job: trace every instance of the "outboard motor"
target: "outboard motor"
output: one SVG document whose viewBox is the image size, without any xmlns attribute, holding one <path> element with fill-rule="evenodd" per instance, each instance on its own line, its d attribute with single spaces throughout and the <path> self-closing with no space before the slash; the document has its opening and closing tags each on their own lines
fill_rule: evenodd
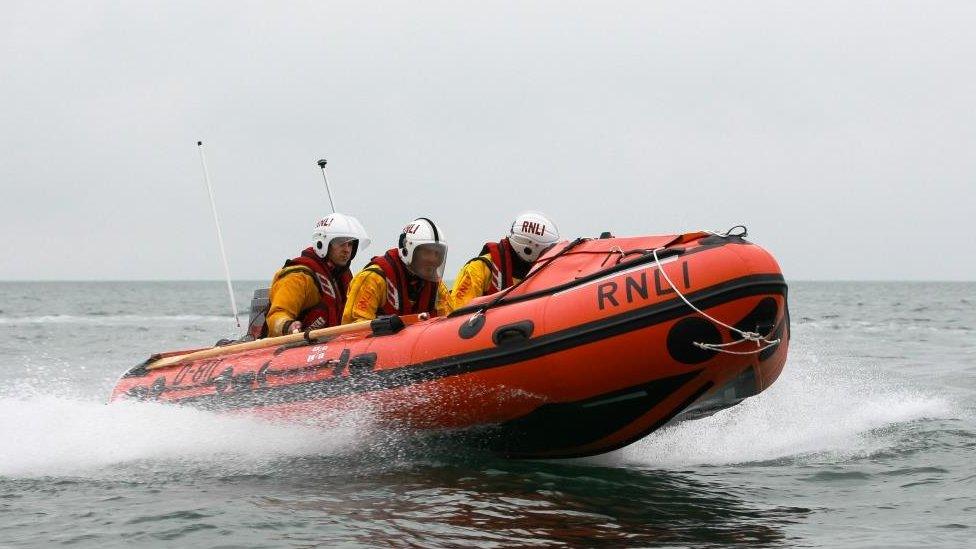
<svg viewBox="0 0 976 549">
<path fill-rule="evenodd" d="M 255 289 L 251 302 L 247 333 L 244 339 L 259 339 L 267 336 L 266 317 L 270 305 L 269 294 L 269 288 Z"/>
</svg>

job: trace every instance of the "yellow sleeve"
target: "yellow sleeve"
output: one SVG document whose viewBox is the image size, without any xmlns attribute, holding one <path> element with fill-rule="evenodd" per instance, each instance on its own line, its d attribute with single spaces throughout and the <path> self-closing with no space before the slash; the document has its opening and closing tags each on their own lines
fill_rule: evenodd
<svg viewBox="0 0 976 549">
<path fill-rule="evenodd" d="M 342 318 L 342 325 L 363 320 L 372 320 L 376 318 L 377 313 L 386 302 L 387 286 L 385 277 L 373 270 L 367 268 L 359 272 L 351 281 Z"/>
<path fill-rule="evenodd" d="M 463 266 L 454 282 L 451 294 L 454 308 L 460 308 L 465 306 L 473 299 L 486 293 L 490 284 L 491 271 L 488 265 L 483 261 L 476 259 L 468 262 Z M 490 262 L 490 254 L 486 254 L 480 257 L 487 258 Z"/>
<path fill-rule="evenodd" d="M 445 316 L 451 313 L 456 307 L 451 293 L 443 282 L 438 282 L 437 298 L 436 299 L 435 308 L 437 316 Z"/>
<path fill-rule="evenodd" d="M 278 272 L 270 289 L 269 294 L 270 307 L 266 319 L 269 337 L 282 335 L 282 331 L 286 322 L 298 319 L 300 312 L 314 306 L 322 299 L 314 281 L 304 272 L 295 270 L 289 273 Z"/>
</svg>

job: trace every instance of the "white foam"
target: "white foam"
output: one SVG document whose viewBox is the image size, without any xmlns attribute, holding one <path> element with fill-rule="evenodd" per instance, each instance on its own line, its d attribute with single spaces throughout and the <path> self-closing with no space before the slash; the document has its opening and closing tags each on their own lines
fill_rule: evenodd
<svg viewBox="0 0 976 549">
<path fill-rule="evenodd" d="M 119 464 L 145 460 L 207 461 L 217 467 L 234 468 L 257 466 L 277 457 L 332 454 L 343 450 L 356 442 L 356 426 L 349 426 L 327 430 L 313 426 L 273 423 L 250 417 L 215 414 L 184 407 L 132 402 L 109 404 L 50 395 L 0 396 L 0 476 L 21 477 L 84 475 Z"/>
<path fill-rule="evenodd" d="M 843 460 L 854 456 L 869 455 L 898 443 L 889 429 L 898 424 L 922 419 L 951 417 L 954 411 L 948 399 L 912 388 L 879 374 L 870 368 L 858 368 L 851 365 L 822 363 L 816 353 L 795 353 L 791 349 L 791 357 L 782 375 L 770 389 L 734 407 L 701 420 L 685 422 L 658 432 L 623 450 L 619 458 L 626 462 L 657 466 L 720 465 L 790 458 L 800 460 Z"/>
<path fill-rule="evenodd" d="M 103 325 L 119 325 L 157 323 L 219 322 L 224 323 L 233 321 L 232 317 L 209 315 L 44 315 L 42 316 L 10 317 L 0 317 L 0 324 L 17 325 L 48 324 L 80 324 Z"/>
<path fill-rule="evenodd" d="M 770 389 L 714 416 L 664 429 L 614 454 L 586 460 L 592 463 L 662 467 L 735 464 L 784 459 L 803 460 L 841 460 L 874 453 L 899 444 L 891 427 L 921 419 L 955 417 L 961 413 L 947 398 L 910 387 L 908 383 L 886 377 L 880 368 L 819 359 L 828 353 L 804 351 L 794 347 L 782 376 Z M 84 475 L 116 465 L 146 460 L 202 461 L 237 470 L 257 466 L 279 457 L 336 454 L 360 448 L 369 429 L 369 411 L 363 410 L 342 427 L 325 430 L 315 426 L 272 423 L 253 418 L 209 413 L 189 408 L 145 403 L 106 404 L 77 397 L 37 393 L 28 386 L 10 386 L 0 397 L 0 477 Z"/>
</svg>

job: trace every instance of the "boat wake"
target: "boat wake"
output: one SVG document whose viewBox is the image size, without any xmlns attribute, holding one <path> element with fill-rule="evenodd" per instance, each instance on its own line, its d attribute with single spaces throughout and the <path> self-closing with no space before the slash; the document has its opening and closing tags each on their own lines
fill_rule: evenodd
<svg viewBox="0 0 976 549">
<path fill-rule="evenodd" d="M 439 451 L 437 446 L 419 446 L 411 437 L 372 428 L 368 410 L 351 411 L 340 426 L 276 423 L 252 417 L 215 414 L 186 407 L 148 403 L 124 402 L 109 405 L 81 397 L 37 392 L 29 386 L 9 387 L 0 396 L 0 476 L 17 477 L 126 475 L 140 469 L 168 470 L 204 467 L 216 474 L 265 474 L 283 459 L 354 455 L 353 462 L 405 466 L 426 461 Z M 683 423 L 662 430 L 618 452 L 581 461 L 586 463 L 617 467 L 638 466 L 673 468 L 702 465 L 727 465 L 785 460 L 804 462 L 843 461 L 892 449 L 898 446 L 900 427 L 923 420 L 959 417 L 960 411 L 949 399 L 913 388 L 864 368 L 821 362 L 820 353 L 793 348 L 789 366 L 770 389 L 712 417 Z M 457 456 L 463 449 L 455 447 L 448 454 Z"/>
<path fill-rule="evenodd" d="M 0 477 L 81 476 L 85 477 L 110 475 L 134 468 L 167 469 L 166 463 L 181 468 L 203 466 L 217 474 L 245 474 L 266 472 L 270 463 L 283 458 L 339 454 L 360 446 L 368 418 L 351 418 L 340 426 L 324 429 L 314 425 L 281 424 L 250 417 L 221 415 L 189 408 L 147 403 L 124 402 L 111 405 L 77 398 L 40 394 L 28 394 L 21 390 L 19 395 L 0 395 L 0 439 L 4 442 L 0 451 Z"/>
<path fill-rule="evenodd" d="M 770 389 L 733 407 L 701 420 L 685 422 L 663 430 L 618 453 L 614 459 L 627 463 L 661 467 L 677 467 L 695 465 L 727 465 L 788 459 L 801 462 L 835 462 L 871 455 L 898 447 L 903 426 L 924 420 L 959 417 L 957 406 L 946 397 L 922 391 L 870 369 L 821 362 L 819 353 L 794 348 L 783 374 Z"/>
</svg>

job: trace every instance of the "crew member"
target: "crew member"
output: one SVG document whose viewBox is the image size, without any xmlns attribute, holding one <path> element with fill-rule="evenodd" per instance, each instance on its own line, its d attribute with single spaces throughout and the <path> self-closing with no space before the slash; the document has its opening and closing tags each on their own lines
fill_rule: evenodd
<svg viewBox="0 0 976 549">
<path fill-rule="evenodd" d="M 299 257 L 286 261 L 283 267 L 275 274 L 269 293 L 270 306 L 266 322 L 268 335 L 274 336 L 339 325 L 346 300 L 347 291 L 352 277 L 349 267 L 350 263 L 360 248 L 366 248 L 370 242 L 369 237 L 358 220 L 351 216 L 339 213 L 333 213 L 320 220 L 313 230 L 312 245 L 304 250 Z"/>
<path fill-rule="evenodd" d="M 559 240 L 559 234 L 556 225 L 543 212 L 527 211 L 517 215 L 510 228 L 509 235 L 498 242 L 489 242 L 484 245 L 479 256 L 468 261 L 459 272 L 451 292 L 454 308 L 464 307 L 474 298 L 495 293 L 518 282 L 525 277 L 533 264 L 540 255 Z"/>
<path fill-rule="evenodd" d="M 442 282 L 442 278 L 447 252 L 447 245 L 442 231 L 428 218 L 418 218 L 406 225 L 399 236 L 398 247 L 389 250 L 382 256 L 373 257 L 370 263 L 352 279 L 342 319 L 343 324 L 374 319 L 379 315 L 428 313 L 432 316 L 445 315 L 453 310 L 450 293 Z"/>
</svg>

